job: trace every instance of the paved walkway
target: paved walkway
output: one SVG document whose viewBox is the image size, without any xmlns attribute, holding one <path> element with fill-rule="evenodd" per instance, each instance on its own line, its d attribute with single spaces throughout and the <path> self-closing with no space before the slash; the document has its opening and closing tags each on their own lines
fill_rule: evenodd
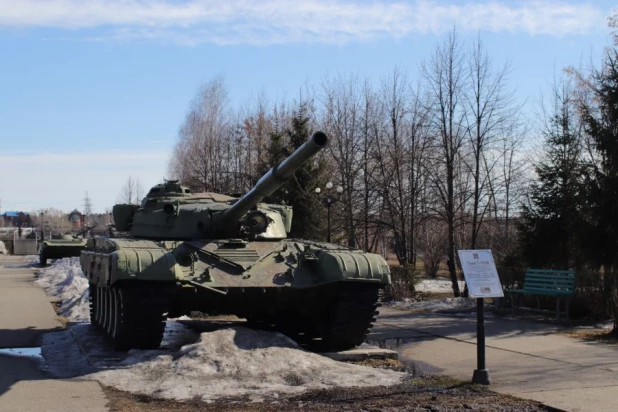
<svg viewBox="0 0 618 412">
<path fill-rule="evenodd" d="M 39 368 L 36 361 L 30 358 L 0 355 L 0 412 L 40 411 L 67 412 L 77 411 L 100 412 L 107 411 L 106 400 L 98 383 L 94 381 L 53 379 Z M 61 325 L 44 291 L 33 284 L 35 267 L 28 266 L 29 257 L 0 255 L 0 331 L 0 348 L 12 348 L 39 347 L 42 333 L 61 329 Z"/>
<path fill-rule="evenodd" d="M 486 365 L 492 381 L 490 389 L 498 392 L 538 401 L 553 407 L 569 411 L 618 411 L 618 346 L 583 341 L 555 333 L 566 329 L 558 325 L 544 324 L 508 317 L 491 317 L 486 320 Z M 470 381 L 476 365 L 476 315 L 466 316 L 452 316 L 436 314 L 418 314 L 382 307 L 376 325 L 368 339 L 375 341 L 394 339 L 407 345 L 399 349 L 400 359 L 417 361 L 425 370 L 439 373 Z"/>
</svg>

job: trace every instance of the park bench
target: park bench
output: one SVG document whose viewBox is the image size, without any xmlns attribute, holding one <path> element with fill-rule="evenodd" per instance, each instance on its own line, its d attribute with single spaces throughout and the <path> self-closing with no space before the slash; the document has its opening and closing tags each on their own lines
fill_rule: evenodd
<svg viewBox="0 0 618 412">
<path fill-rule="evenodd" d="M 560 298 L 564 298 L 566 304 L 565 311 L 566 319 L 569 320 L 569 302 L 575 290 L 575 286 L 576 276 L 575 271 L 569 270 L 529 269 L 525 273 L 523 289 L 512 289 L 506 291 L 511 295 L 512 309 L 512 313 L 515 314 L 516 301 L 519 295 L 537 295 L 537 308 L 540 309 L 540 301 L 539 296 L 554 296 L 556 299 L 556 319 L 560 319 Z"/>
</svg>

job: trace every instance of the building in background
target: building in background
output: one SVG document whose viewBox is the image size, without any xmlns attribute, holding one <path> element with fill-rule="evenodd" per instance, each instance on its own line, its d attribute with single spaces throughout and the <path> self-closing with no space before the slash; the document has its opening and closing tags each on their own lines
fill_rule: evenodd
<svg viewBox="0 0 618 412">
<path fill-rule="evenodd" d="M 19 211 L 8 211 L 3 214 L 0 217 L 2 220 L 2 226 L 9 227 L 29 227 L 33 226 L 33 222 L 30 215 L 26 213 Z"/>
<path fill-rule="evenodd" d="M 72 230 L 73 229 L 80 229 L 80 228 L 84 227 L 85 221 L 85 215 L 80 212 L 76 209 L 74 209 L 68 216 L 68 220 L 70 221 Z"/>
</svg>

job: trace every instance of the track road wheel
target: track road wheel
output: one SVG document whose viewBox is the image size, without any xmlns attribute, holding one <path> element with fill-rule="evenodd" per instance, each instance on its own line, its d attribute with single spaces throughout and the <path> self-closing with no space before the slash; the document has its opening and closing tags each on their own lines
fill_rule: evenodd
<svg viewBox="0 0 618 412">
<path fill-rule="evenodd" d="M 97 328 L 101 328 L 102 324 L 103 315 L 104 309 L 103 288 L 97 285 L 96 289 L 95 298 L 96 309 L 95 316 L 95 324 Z"/>
<path fill-rule="evenodd" d="M 165 321 L 169 307 L 170 300 L 168 290 L 163 287 L 142 287 L 138 285 L 122 286 L 111 287 L 109 303 L 111 307 L 108 312 L 110 317 L 110 321 L 106 330 L 114 350 L 125 351 L 133 348 L 142 349 L 155 349 L 160 346 L 165 328 Z"/>
<path fill-rule="evenodd" d="M 93 326 L 96 326 L 97 322 L 96 318 L 97 316 L 97 288 L 94 284 L 89 284 L 89 307 L 90 321 Z"/>
<path fill-rule="evenodd" d="M 108 288 L 106 291 L 107 302 L 105 331 L 109 337 L 111 336 L 111 332 L 116 321 L 116 316 L 115 312 L 116 310 L 115 299 L 116 295 L 114 292 L 115 288 Z"/>
<path fill-rule="evenodd" d="M 100 324 L 103 331 L 107 333 L 107 327 L 109 319 L 109 288 L 102 288 L 101 292 L 102 304 L 102 310 Z"/>
<path fill-rule="evenodd" d="M 376 310 L 379 305 L 378 302 L 380 287 L 376 285 L 357 283 L 342 284 L 341 293 L 331 302 L 327 310 L 323 312 L 318 320 L 318 326 L 322 340 L 323 350 L 336 351 L 350 349 L 363 343 L 375 319 Z"/>
<path fill-rule="evenodd" d="M 115 297 L 114 302 L 115 306 L 114 314 L 114 318 L 112 322 L 113 326 L 111 329 L 109 336 L 113 349 L 117 351 L 126 351 L 132 348 L 132 344 L 133 336 L 128 319 L 126 303 L 126 292 L 120 288 L 113 288 Z"/>
</svg>

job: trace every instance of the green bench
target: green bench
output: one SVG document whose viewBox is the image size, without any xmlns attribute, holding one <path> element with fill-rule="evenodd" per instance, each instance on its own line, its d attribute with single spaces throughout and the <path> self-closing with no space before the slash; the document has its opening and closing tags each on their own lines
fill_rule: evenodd
<svg viewBox="0 0 618 412">
<path fill-rule="evenodd" d="M 569 302 L 575 290 L 575 286 L 576 276 L 575 271 L 569 270 L 528 269 L 525 274 L 523 289 L 512 289 L 506 291 L 511 295 L 512 309 L 512 313 L 515 314 L 516 301 L 520 295 L 537 295 L 537 306 L 540 310 L 540 303 L 539 296 L 554 296 L 556 299 L 556 319 L 560 319 L 560 298 L 564 298 L 566 304 L 565 311 L 566 319 L 569 320 Z"/>
</svg>

